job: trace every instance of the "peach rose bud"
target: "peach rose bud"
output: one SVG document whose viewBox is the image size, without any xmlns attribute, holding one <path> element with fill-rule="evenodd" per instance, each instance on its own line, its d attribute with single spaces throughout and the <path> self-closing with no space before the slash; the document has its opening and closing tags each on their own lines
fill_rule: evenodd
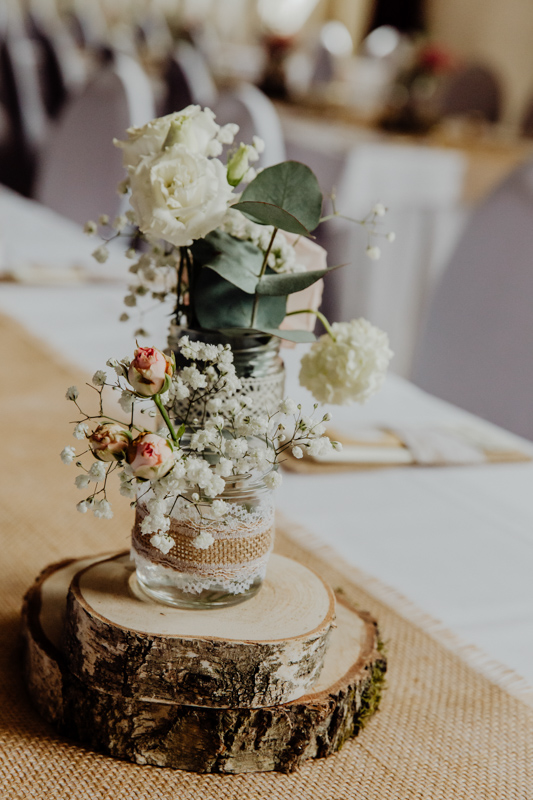
<svg viewBox="0 0 533 800">
<path fill-rule="evenodd" d="M 107 461 L 120 460 L 124 457 L 131 440 L 129 433 L 117 423 L 106 423 L 98 426 L 95 430 L 88 438 L 89 445 L 95 457 L 102 461 Z"/>
<path fill-rule="evenodd" d="M 176 454 L 166 439 L 156 434 L 150 433 L 142 435 L 133 441 L 128 449 L 127 460 L 132 470 L 134 477 L 149 480 L 157 480 L 167 474 L 173 468 L 176 458 Z"/>
<path fill-rule="evenodd" d="M 167 377 L 173 374 L 173 365 L 171 359 L 154 347 L 140 347 L 135 351 L 134 358 L 128 370 L 128 380 L 136 393 L 145 397 L 151 397 L 165 390 L 168 384 Z"/>
</svg>

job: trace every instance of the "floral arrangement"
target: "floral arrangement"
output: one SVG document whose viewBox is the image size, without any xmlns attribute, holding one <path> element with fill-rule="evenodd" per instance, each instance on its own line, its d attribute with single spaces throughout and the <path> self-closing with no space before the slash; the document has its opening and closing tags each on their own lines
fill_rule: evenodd
<svg viewBox="0 0 533 800">
<path fill-rule="evenodd" d="M 174 358 L 152 347 L 137 347 L 132 360 L 109 360 L 107 366 L 114 370 L 115 378 L 110 383 L 104 370 L 97 371 L 91 380 L 99 398 L 99 413 L 89 415 L 81 409 L 77 387 L 71 386 L 65 395 L 81 413 L 73 432 L 74 438 L 89 446 L 79 454 L 73 446 L 66 446 L 60 456 L 65 464 L 75 463 L 81 470 L 74 481 L 79 490 L 89 489 L 89 495 L 76 506 L 82 514 L 91 509 L 96 517 L 109 519 L 114 515 L 107 496 L 108 481 L 113 472 L 118 476 L 121 494 L 131 499 L 133 507 L 142 502 L 149 513 L 142 520 L 141 533 L 151 535 L 151 544 L 165 554 L 175 544 L 168 534 L 173 507 L 180 499 L 196 510 L 200 530 L 192 545 L 204 550 L 214 542 L 208 524 L 226 515 L 227 505 L 220 497 L 228 484 L 242 476 L 258 475 L 268 488 L 275 488 L 282 482 L 278 467 L 288 448 L 297 459 L 306 451 L 312 455 L 322 454 L 341 447 L 324 435 L 329 412 L 317 419 L 303 415 L 301 406 L 289 398 L 283 400 L 274 414 L 267 416 L 253 414 L 253 401 L 241 392 L 242 384 L 236 375 L 230 346 L 192 342 L 185 335 L 180 341 L 180 354 L 189 365 L 177 370 Z M 120 393 L 119 402 L 129 421 L 113 418 L 104 412 L 104 387 Z M 159 413 L 163 426 L 156 431 L 138 425 L 136 411 L 153 419 Z M 188 402 L 188 411 L 177 426 L 173 421 L 175 400 Z M 82 457 L 91 459 L 90 465 L 83 464 Z M 192 416 L 200 409 L 201 417 Z"/>
<path fill-rule="evenodd" d="M 386 336 L 365 321 L 338 323 L 333 329 L 319 310 L 323 280 L 335 267 L 326 267 L 326 252 L 312 240 L 312 233 L 327 217 L 321 217 L 323 198 L 314 172 L 301 163 L 289 161 L 256 171 L 254 167 L 265 145 L 255 136 L 252 144 L 233 145 L 238 126 L 231 124 L 220 127 L 211 109 L 193 106 L 151 122 L 143 127 L 129 129 L 127 139 L 114 142 L 121 149 L 128 176 L 119 189 L 130 196 L 131 209 L 110 226 L 107 216 L 99 219 L 105 231 L 112 231 L 93 254 L 101 262 L 108 257 L 107 242 L 119 235 L 127 235 L 133 280 L 124 301 L 128 309 L 120 318 L 127 321 L 134 307 L 141 307 L 145 297 L 164 302 L 170 300 L 175 325 L 186 329 L 215 332 L 228 342 L 237 335 L 263 334 L 295 342 L 314 342 L 301 374 L 301 381 L 319 398 L 341 403 L 365 400 L 379 386 L 391 356 Z M 378 202 L 365 218 L 357 221 L 368 233 L 367 256 L 375 261 L 381 254 L 374 238 L 382 235 L 392 242 L 395 234 L 379 231 L 379 223 L 387 209 Z M 327 332 L 317 343 L 313 330 L 318 316 Z M 96 222 L 88 222 L 85 230 L 92 235 L 99 229 Z M 347 353 L 351 346 L 350 357 L 336 360 L 336 351 Z M 142 326 L 135 332 L 138 337 L 148 335 Z"/>
</svg>

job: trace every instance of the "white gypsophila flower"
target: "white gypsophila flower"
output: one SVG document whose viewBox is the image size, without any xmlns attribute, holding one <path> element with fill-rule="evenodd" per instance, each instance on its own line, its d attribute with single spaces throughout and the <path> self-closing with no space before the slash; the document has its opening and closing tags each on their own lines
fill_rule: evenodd
<svg viewBox="0 0 533 800">
<path fill-rule="evenodd" d="M 196 548 L 202 550 L 207 549 L 215 542 L 213 535 L 207 531 L 203 531 L 195 537 L 192 541 L 192 545 Z"/>
<path fill-rule="evenodd" d="M 332 416 L 330 412 L 326 412 L 323 416 L 323 422 L 327 422 L 331 420 L 332 418 Z"/>
<path fill-rule="evenodd" d="M 220 499 L 217 499 L 213 501 L 211 508 L 214 516 L 217 518 L 223 517 L 227 513 L 228 509 L 228 504 L 224 501 Z"/>
<path fill-rule="evenodd" d="M 171 536 L 159 533 L 155 533 L 150 539 L 150 543 L 157 549 L 161 552 L 166 555 L 171 550 L 175 543 Z"/>
<path fill-rule="evenodd" d="M 282 413 L 288 415 L 292 415 L 296 413 L 298 409 L 297 404 L 292 398 L 288 397 L 279 403 L 278 410 Z"/>
<path fill-rule="evenodd" d="M 396 236 L 395 232 L 392 232 L 387 233 L 386 236 L 387 241 L 391 243 L 395 241 L 396 237 Z"/>
<path fill-rule="evenodd" d="M 246 455 L 248 448 L 248 443 L 245 438 L 239 438 L 230 440 L 225 443 L 225 454 L 231 459 L 237 458 L 241 458 Z"/>
<path fill-rule="evenodd" d="M 383 203 L 379 202 L 377 203 L 376 203 L 372 209 L 372 213 L 379 217 L 380 217 L 384 216 L 387 210 L 387 209 Z"/>
<path fill-rule="evenodd" d="M 90 467 L 88 475 L 92 481 L 97 482 L 103 481 L 105 477 L 106 473 L 106 469 L 104 463 L 101 461 L 96 461 Z"/>
<path fill-rule="evenodd" d="M 65 464 L 71 464 L 74 459 L 76 455 L 74 447 L 70 446 L 66 446 L 62 451 L 60 455 L 61 461 Z"/>
<path fill-rule="evenodd" d="M 88 235 L 94 235 L 97 231 L 97 224 L 92 220 L 90 220 L 85 223 L 83 230 L 84 233 Z"/>
<path fill-rule="evenodd" d="M 313 457 L 317 457 L 326 456 L 330 454 L 333 448 L 331 443 L 328 437 L 323 437 L 310 441 L 307 446 L 307 450 L 309 454 Z"/>
<path fill-rule="evenodd" d="M 203 488 L 203 492 L 207 498 L 213 498 L 225 491 L 226 485 L 224 479 L 216 473 L 210 471 L 210 479 Z"/>
<path fill-rule="evenodd" d="M 292 448 L 292 454 L 295 458 L 299 459 L 303 458 L 303 451 L 301 447 L 297 446 L 296 446 Z"/>
<path fill-rule="evenodd" d="M 65 395 L 66 399 L 70 400 L 71 401 L 76 401 L 79 395 L 79 392 L 75 384 L 67 389 L 67 391 Z"/>
<path fill-rule="evenodd" d="M 229 205 L 234 198 L 232 188 L 227 181 L 225 168 L 221 161 L 191 151 L 182 144 L 168 149 L 150 158 L 144 158 L 130 174 L 131 192 L 130 202 L 135 212 L 137 224 L 142 232 L 154 237 L 161 238 L 177 247 L 191 245 L 194 240 L 204 237 L 221 223 Z"/>
<path fill-rule="evenodd" d="M 132 307 L 136 306 L 137 302 L 137 297 L 133 294 L 129 294 L 124 297 L 123 303 L 128 307 Z"/>
<path fill-rule="evenodd" d="M 97 370 L 93 375 L 92 380 L 93 385 L 98 386 L 102 386 L 105 384 L 107 376 L 105 371 L 101 370 Z"/>
<path fill-rule="evenodd" d="M 124 228 L 128 225 L 128 221 L 125 215 L 124 214 L 117 216 L 114 220 L 112 224 L 113 229 L 120 233 L 124 230 Z"/>
<path fill-rule="evenodd" d="M 215 465 L 215 473 L 223 477 L 228 477 L 232 474 L 233 470 L 233 462 L 229 459 L 224 457 L 220 457 L 219 462 Z"/>
<path fill-rule="evenodd" d="M 92 257 L 99 263 L 104 263 L 108 260 L 109 254 L 109 250 L 105 245 L 101 245 L 92 252 Z"/>
<path fill-rule="evenodd" d="M 103 226 L 107 226 L 109 223 L 109 216 L 106 214 L 101 214 L 98 219 L 98 221 L 99 225 Z"/>
<path fill-rule="evenodd" d="M 73 437 L 79 440 L 83 440 L 85 438 L 89 428 L 87 423 L 83 422 L 79 422 L 75 427 L 73 431 Z"/>
<path fill-rule="evenodd" d="M 275 489 L 279 487 L 282 483 L 282 479 L 281 474 L 277 471 L 273 471 L 264 478 L 264 482 L 267 487 L 271 489 Z"/>
<path fill-rule="evenodd" d="M 83 501 L 79 502 L 76 506 L 77 511 L 82 514 L 87 513 L 89 507 L 87 501 Z"/>
<path fill-rule="evenodd" d="M 193 366 L 189 366 L 182 369 L 179 376 L 183 382 L 194 390 L 207 387 L 207 377 L 199 371 L 197 367 Z"/>
<path fill-rule="evenodd" d="M 135 397 L 130 391 L 124 390 L 121 394 L 121 396 L 119 400 L 119 404 L 123 411 L 127 413 L 131 411 L 134 405 L 134 401 Z"/>
<path fill-rule="evenodd" d="M 113 512 L 110 504 L 107 500 L 103 499 L 95 502 L 93 508 L 93 512 L 95 517 L 105 519 L 109 519 L 113 518 Z"/>
<path fill-rule="evenodd" d="M 345 405 L 354 402 L 364 402 L 381 388 L 391 358 L 393 354 L 389 347 L 388 335 L 361 317 L 350 322 L 333 323 L 332 330 L 335 341 L 328 333 L 321 336 L 301 359 L 300 384 L 311 391 L 318 402 Z"/>
<path fill-rule="evenodd" d="M 367 256 L 370 260 L 378 261 L 381 255 L 381 249 L 375 245 L 368 245 L 365 251 Z"/>
<path fill-rule="evenodd" d="M 220 139 L 220 126 L 216 125 L 214 113 L 208 108 L 202 109 L 197 105 L 190 105 L 183 109 L 165 116 L 154 119 L 141 127 L 132 127 L 127 130 L 128 138 L 122 141 L 114 139 L 114 144 L 123 150 L 123 165 L 127 168 L 136 168 L 143 158 L 153 156 L 160 153 L 165 143 L 170 150 L 176 147 L 183 146 L 192 153 L 196 153 L 206 156 L 214 139 Z"/>
<path fill-rule="evenodd" d="M 84 489 L 89 485 L 90 481 L 90 477 L 85 473 L 83 473 L 75 477 L 75 484 L 78 489 Z"/>
<path fill-rule="evenodd" d="M 184 384 L 180 377 L 175 374 L 172 378 L 171 383 L 169 387 L 169 398 L 171 401 L 180 400 L 186 399 L 190 394 L 190 389 Z"/>
</svg>

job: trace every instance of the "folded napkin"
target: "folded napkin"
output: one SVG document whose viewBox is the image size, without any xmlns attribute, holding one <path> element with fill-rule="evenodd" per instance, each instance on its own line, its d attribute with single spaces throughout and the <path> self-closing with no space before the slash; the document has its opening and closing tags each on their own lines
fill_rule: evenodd
<svg viewBox="0 0 533 800">
<path fill-rule="evenodd" d="M 302 459 L 296 459 L 289 452 L 283 466 L 289 471 L 303 473 L 347 471 L 357 469 L 368 469 L 398 466 L 453 466 L 511 462 L 526 462 L 532 460 L 531 456 L 516 447 L 515 440 L 504 432 L 495 432 L 480 422 L 480 425 L 388 426 L 384 425 L 376 428 L 362 430 L 355 436 L 349 437 L 332 430 L 327 432 L 331 439 L 339 441 L 344 445 L 341 451 L 334 451 L 327 456 L 315 457 L 306 456 Z"/>
</svg>

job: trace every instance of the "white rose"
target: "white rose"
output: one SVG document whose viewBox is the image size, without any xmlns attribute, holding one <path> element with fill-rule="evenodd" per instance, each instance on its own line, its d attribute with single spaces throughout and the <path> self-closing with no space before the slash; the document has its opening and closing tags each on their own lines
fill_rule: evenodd
<svg viewBox="0 0 533 800">
<path fill-rule="evenodd" d="M 335 323 L 331 326 L 335 340 L 328 334 L 323 335 L 313 344 L 308 353 L 303 356 L 301 361 L 300 384 L 309 389 L 319 402 L 343 405 L 355 402 L 364 402 L 381 387 L 390 360 L 393 354 L 389 347 L 389 341 L 386 334 L 363 318 L 349 322 Z"/>
<path fill-rule="evenodd" d="M 178 247 L 190 245 L 193 240 L 204 237 L 220 224 L 233 197 L 231 188 L 227 182 L 225 168 L 221 161 L 190 152 L 183 144 L 169 149 L 152 158 L 144 157 L 136 169 L 131 172 L 131 203 L 135 211 L 137 224 L 143 232 L 165 240 Z"/>
<path fill-rule="evenodd" d="M 214 113 L 209 109 L 201 110 L 199 105 L 191 105 L 180 111 L 155 119 L 141 127 L 132 127 L 127 130 L 128 138 L 124 140 L 114 140 L 114 144 L 123 150 L 123 163 L 126 168 L 136 168 L 144 156 L 152 157 L 160 153 L 172 126 L 171 142 L 170 146 L 182 144 L 191 152 L 209 155 L 210 145 L 219 132 L 220 128 L 214 121 Z"/>
</svg>

